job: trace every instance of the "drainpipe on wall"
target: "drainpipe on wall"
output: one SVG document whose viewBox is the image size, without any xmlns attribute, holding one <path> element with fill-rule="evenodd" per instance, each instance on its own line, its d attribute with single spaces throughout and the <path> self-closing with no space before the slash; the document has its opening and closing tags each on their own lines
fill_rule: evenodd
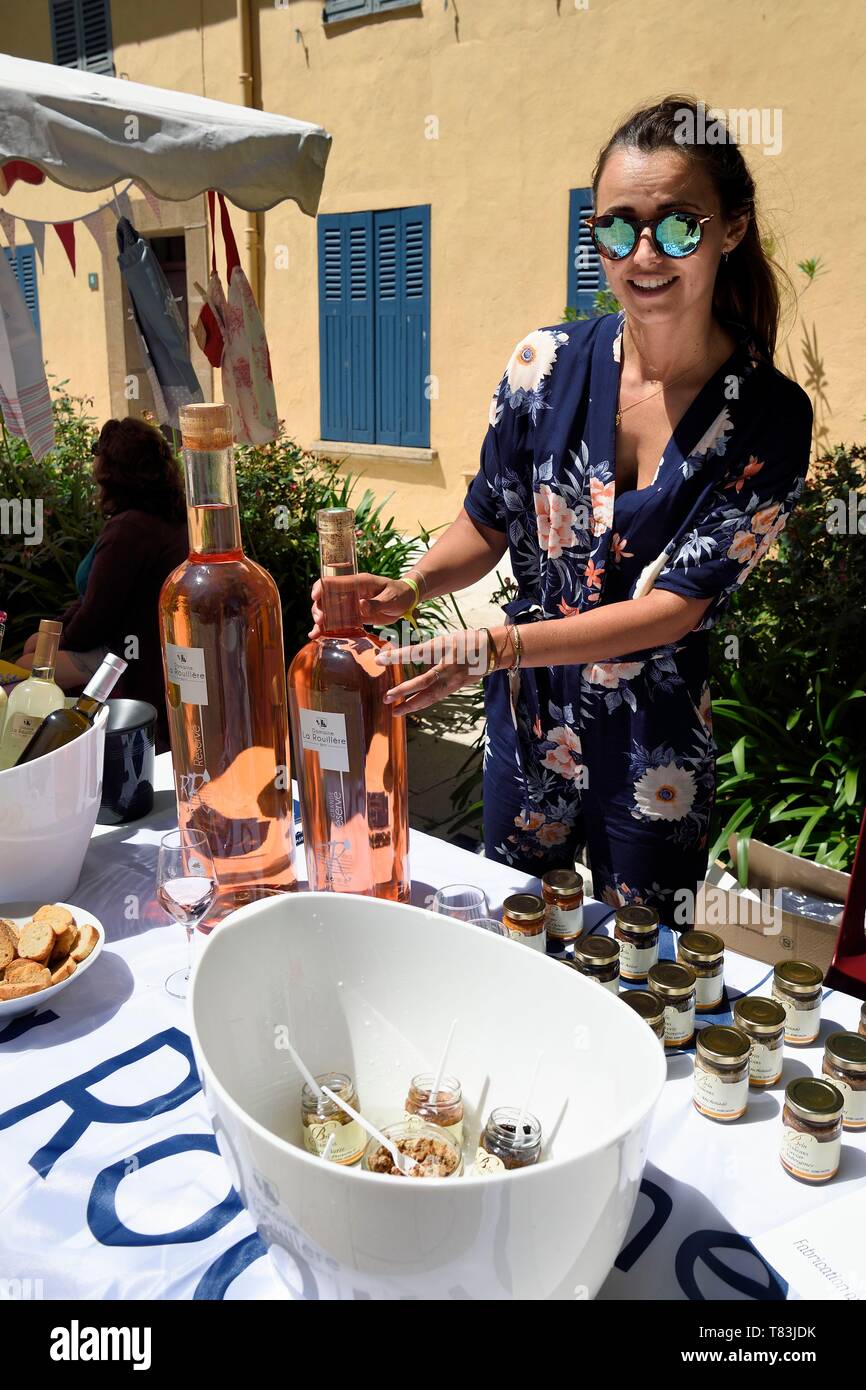
<svg viewBox="0 0 866 1390">
<path fill-rule="evenodd" d="M 251 108 L 255 107 L 255 85 L 253 67 L 252 17 L 251 0 L 237 0 L 237 12 L 239 40 L 240 71 L 239 76 L 241 105 Z M 261 214 L 249 211 L 245 214 L 244 249 L 245 270 L 256 301 L 261 308 L 263 290 L 261 248 Z"/>
</svg>

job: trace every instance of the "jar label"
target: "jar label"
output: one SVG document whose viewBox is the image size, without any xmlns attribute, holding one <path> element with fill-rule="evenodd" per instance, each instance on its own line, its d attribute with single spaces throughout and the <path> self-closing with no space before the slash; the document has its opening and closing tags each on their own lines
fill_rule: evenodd
<svg viewBox="0 0 866 1390">
<path fill-rule="evenodd" d="M 786 1014 L 784 1041 L 806 1043 L 814 1041 L 818 1036 L 820 1025 L 820 1005 L 809 1009 L 799 1009 L 795 1000 L 782 993 L 778 992 L 774 988 L 773 996 L 784 1006 Z"/>
<path fill-rule="evenodd" d="M 507 934 L 511 940 L 517 941 L 538 951 L 546 953 L 546 935 L 544 930 L 539 931 L 534 935 L 524 934 L 518 931 L 510 929 L 506 927 Z"/>
<path fill-rule="evenodd" d="M 451 1125 L 439 1125 L 438 1121 L 430 1115 L 422 1116 L 412 1112 L 404 1111 L 404 1121 L 411 1131 L 417 1131 L 426 1125 L 434 1125 L 442 1129 L 453 1137 L 462 1148 L 463 1138 L 463 1123 L 462 1119 Z"/>
<path fill-rule="evenodd" d="M 623 977 L 629 979 L 645 979 L 650 968 L 658 961 L 658 936 L 653 944 L 647 947 L 638 947 L 629 942 L 620 940 L 620 969 Z"/>
<path fill-rule="evenodd" d="M 696 1008 L 703 1010 L 711 1009 L 719 1005 L 722 1001 L 724 989 L 724 977 L 721 970 L 718 975 L 706 977 L 698 975 L 696 982 Z"/>
<path fill-rule="evenodd" d="M 694 1102 L 698 1110 L 708 1117 L 725 1120 L 737 1118 L 745 1112 L 748 1101 L 748 1074 L 743 1075 L 741 1080 L 728 1082 L 696 1062 L 694 1074 Z"/>
<path fill-rule="evenodd" d="M 782 1072 L 783 1052 L 781 1044 L 771 1047 L 764 1043 L 754 1040 L 751 1045 L 750 1060 L 750 1079 L 761 1084 L 771 1084 L 776 1082 L 780 1079 Z"/>
<path fill-rule="evenodd" d="M 331 1135 L 336 1135 L 329 1157 L 329 1161 L 341 1164 L 352 1164 L 362 1157 L 367 1140 L 366 1134 L 356 1121 L 350 1120 L 344 1124 L 337 1120 L 330 1120 L 304 1125 L 304 1146 L 310 1152 L 321 1156 Z"/>
<path fill-rule="evenodd" d="M 783 1165 L 796 1176 L 810 1180 L 820 1180 L 832 1177 L 838 1169 L 841 1153 L 841 1135 L 822 1143 L 815 1135 L 804 1133 L 784 1125 L 780 1155 Z"/>
<path fill-rule="evenodd" d="M 690 1041 L 694 1033 L 694 1003 L 688 1009 L 682 1012 L 671 1006 L 665 1006 L 665 1045 L 678 1045 Z"/>
<path fill-rule="evenodd" d="M 489 1153 L 483 1147 L 479 1146 L 476 1151 L 475 1161 L 473 1166 L 472 1173 L 480 1175 L 487 1175 L 506 1171 L 504 1163 L 498 1156 Z"/>
<path fill-rule="evenodd" d="M 299 709 L 301 744 L 305 750 L 317 753 L 322 770 L 348 772 L 350 767 L 345 715 L 341 713 L 304 709 Z"/>
<path fill-rule="evenodd" d="M 178 685 L 181 703 L 205 707 L 208 703 L 208 692 L 204 648 L 180 646 L 166 641 L 165 648 L 166 671 L 168 682 Z"/>
<path fill-rule="evenodd" d="M 846 1081 L 839 1079 L 835 1074 L 829 1073 L 825 1069 L 824 1074 L 838 1089 L 842 1095 L 844 1103 L 843 1114 L 843 1124 L 850 1128 L 866 1128 L 866 1089 L 856 1090 Z"/>
<path fill-rule="evenodd" d="M 582 904 L 570 909 L 564 909 L 557 904 L 549 905 L 546 916 L 546 928 L 549 935 L 554 937 L 574 940 L 583 933 L 583 908 Z"/>
<path fill-rule="evenodd" d="M 604 988 L 616 995 L 619 993 L 619 976 L 615 976 L 612 980 L 604 981 L 595 981 L 598 983 Z"/>
</svg>

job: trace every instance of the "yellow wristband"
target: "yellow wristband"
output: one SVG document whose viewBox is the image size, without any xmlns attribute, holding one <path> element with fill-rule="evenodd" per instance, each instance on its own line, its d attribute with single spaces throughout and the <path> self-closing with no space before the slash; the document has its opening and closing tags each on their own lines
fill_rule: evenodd
<svg viewBox="0 0 866 1390">
<path fill-rule="evenodd" d="M 414 611 L 420 601 L 420 591 L 418 583 L 407 575 L 401 576 L 401 581 L 409 585 L 414 594 L 414 598 L 411 604 L 402 616 L 409 621 L 411 627 L 418 631 L 419 629 L 418 624 L 414 616 Z"/>
</svg>

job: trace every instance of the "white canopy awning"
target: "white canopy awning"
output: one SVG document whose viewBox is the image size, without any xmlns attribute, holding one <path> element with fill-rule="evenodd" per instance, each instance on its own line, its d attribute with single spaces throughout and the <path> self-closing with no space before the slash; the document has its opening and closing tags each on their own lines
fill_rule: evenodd
<svg viewBox="0 0 866 1390">
<path fill-rule="evenodd" d="M 289 198 L 311 217 L 317 210 L 331 138 L 320 126 L 237 105 L 77 70 L 0 54 L 0 164 L 19 159 L 36 166 L 50 179 L 70 189 L 93 192 L 128 178 L 147 185 L 157 197 L 181 202 L 209 189 L 221 190 L 232 203 L 248 211 L 264 211 Z"/>
</svg>

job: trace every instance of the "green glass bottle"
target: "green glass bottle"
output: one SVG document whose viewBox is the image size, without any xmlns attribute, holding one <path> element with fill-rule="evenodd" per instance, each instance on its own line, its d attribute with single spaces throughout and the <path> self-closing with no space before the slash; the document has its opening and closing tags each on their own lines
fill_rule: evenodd
<svg viewBox="0 0 866 1390">
<path fill-rule="evenodd" d="M 102 709 L 117 681 L 128 665 L 121 657 L 108 653 L 73 707 L 59 707 L 45 717 L 16 763 L 16 767 L 55 751 L 69 743 L 90 729 L 98 713 Z"/>
</svg>

